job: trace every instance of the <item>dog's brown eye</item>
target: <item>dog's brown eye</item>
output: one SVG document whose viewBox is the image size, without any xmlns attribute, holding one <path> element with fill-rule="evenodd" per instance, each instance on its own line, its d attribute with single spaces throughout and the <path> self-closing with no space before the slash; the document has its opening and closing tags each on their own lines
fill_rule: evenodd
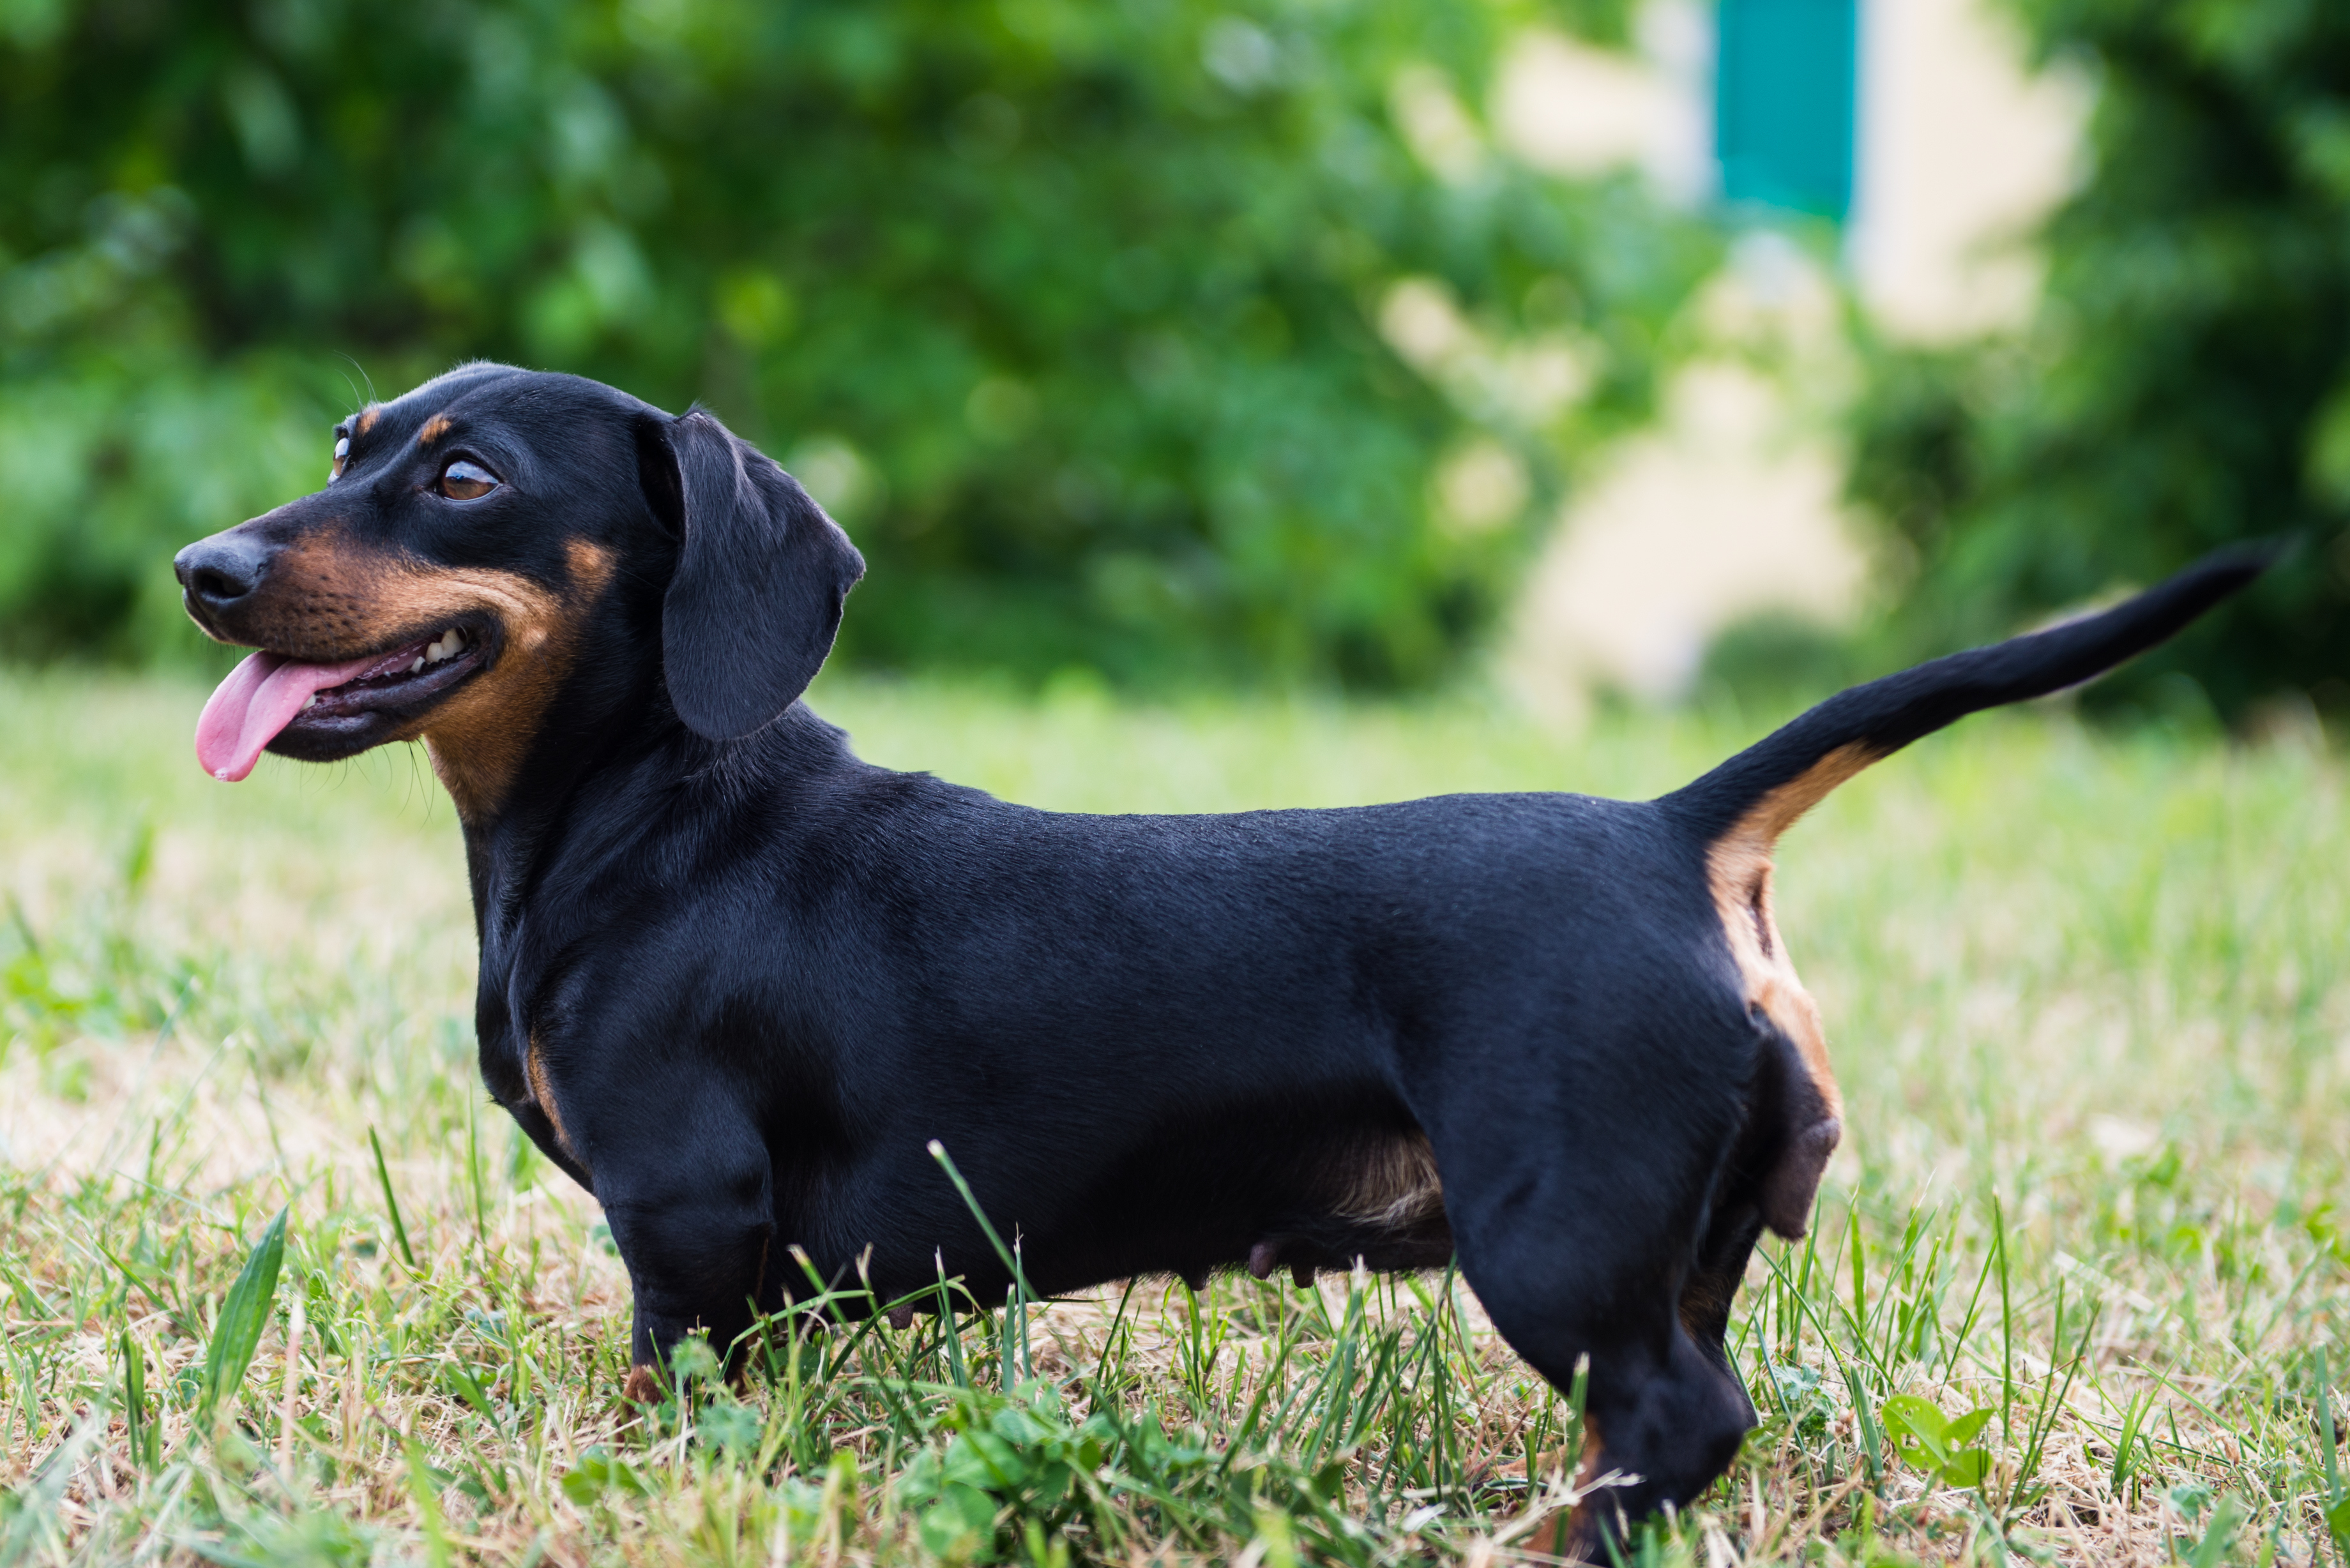
<svg viewBox="0 0 2350 1568">
<path fill-rule="evenodd" d="M 448 498 L 459 500 L 475 499 L 486 494 L 499 484 L 498 479 L 487 470 L 471 461 L 460 459 L 448 464 L 442 472 L 438 486 L 440 493 Z"/>
<path fill-rule="evenodd" d="M 330 473 L 330 478 L 338 477 L 345 468 L 349 452 L 350 441 L 348 435 L 338 437 L 334 446 Z"/>
</svg>

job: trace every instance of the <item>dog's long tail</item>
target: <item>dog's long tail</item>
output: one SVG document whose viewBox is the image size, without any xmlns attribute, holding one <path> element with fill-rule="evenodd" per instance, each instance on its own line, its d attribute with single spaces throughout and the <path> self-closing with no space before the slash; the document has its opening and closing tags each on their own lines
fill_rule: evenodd
<svg viewBox="0 0 2350 1568">
<path fill-rule="evenodd" d="M 1768 845 L 1835 786 L 1882 757 L 1974 711 L 2043 695 L 2086 680 L 2168 639 L 2263 572 L 2283 551 L 2279 544 L 2225 549 L 2115 607 L 2036 633 L 1943 658 L 1842 691 L 1657 804 L 1709 844 L 1735 834 Z"/>
</svg>

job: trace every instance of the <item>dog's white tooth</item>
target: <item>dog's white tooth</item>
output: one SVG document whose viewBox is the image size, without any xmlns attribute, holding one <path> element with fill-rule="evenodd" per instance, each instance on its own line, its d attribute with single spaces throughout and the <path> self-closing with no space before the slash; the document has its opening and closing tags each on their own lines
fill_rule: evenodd
<svg viewBox="0 0 2350 1568">
<path fill-rule="evenodd" d="M 422 669 L 426 659 L 421 654 L 415 658 L 408 668 L 408 673 L 413 673 Z"/>
<path fill-rule="evenodd" d="M 313 693 L 306 699 L 301 708 L 306 711 L 317 705 L 318 699 L 317 695 Z"/>
</svg>

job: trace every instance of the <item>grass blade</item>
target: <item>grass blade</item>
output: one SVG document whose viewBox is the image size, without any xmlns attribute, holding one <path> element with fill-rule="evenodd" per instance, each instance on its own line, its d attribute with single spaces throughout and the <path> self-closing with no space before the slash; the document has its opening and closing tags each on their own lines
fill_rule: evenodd
<svg viewBox="0 0 2350 1568">
<path fill-rule="evenodd" d="M 253 1360 L 274 1304 L 274 1293 L 282 1263 L 287 1211 L 282 1208 L 250 1254 L 224 1299 L 207 1347 L 201 1386 L 198 1423 L 201 1429 L 212 1430 L 224 1398 L 232 1400 Z"/>
<path fill-rule="evenodd" d="M 988 1241 L 1024 1296 L 1031 1300 L 1037 1299 L 1026 1281 L 1019 1261 L 1011 1248 L 1007 1247 L 976 1199 L 972 1190 L 941 1142 L 934 1139 L 928 1144 L 928 1150 L 943 1169 L 982 1229 Z"/>
<path fill-rule="evenodd" d="M 375 1129 L 369 1127 L 369 1138 L 386 1207 L 400 1255 L 411 1272 L 417 1270 L 417 1264 L 394 1193 L 384 1155 Z"/>
<path fill-rule="evenodd" d="M 134 1463 L 143 1468 L 151 1468 L 148 1438 L 152 1428 L 145 1419 L 144 1356 L 137 1340 L 126 1327 L 120 1335 L 124 1356 L 124 1399 L 127 1443 Z"/>
</svg>

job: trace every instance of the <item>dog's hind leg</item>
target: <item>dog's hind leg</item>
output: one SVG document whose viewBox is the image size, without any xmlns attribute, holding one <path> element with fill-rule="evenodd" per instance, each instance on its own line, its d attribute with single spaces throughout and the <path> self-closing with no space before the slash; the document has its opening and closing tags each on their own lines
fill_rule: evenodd
<svg viewBox="0 0 2350 1568">
<path fill-rule="evenodd" d="M 1604 1542 L 1665 1504 L 1687 1504 L 1725 1470 L 1754 1417 L 1752 1405 L 1728 1365 L 1720 1337 L 1753 1232 L 1742 1226 L 1705 1249 L 1708 1197 L 1735 1128 L 1736 1104 L 1675 1106 L 1673 1115 L 1650 1116 L 1596 1083 L 1548 1095 L 1519 1084 L 1507 1110 L 1486 1095 L 1449 1107 L 1463 1137 L 1431 1128 L 1461 1270 L 1505 1340 L 1562 1393 L 1572 1387 L 1579 1362 L 1589 1357 L 1586 1415 L 1599 1442 L 1583 1481 L 1613 1477 L 1576 1514 L 1567 1544 L 1604 1560 Z"/>
<path fill-rule="evenodd" d="M 1461 1237 L 1462 1269 L 1503 1336 L 1562 1392 L 1571 1388 L 1577 1366 L 1588 1355 L 1586 1419 L 1596 1443 L 1577 1484 L 1604 1481 L 1571 1520 L 1565 1541 L 1579 1554 L 1604 1561 L 1604 1543 L 1663 1505 L 1689 1503 L 1726 1469 L 1754 1419 L 1753 1407 L 1730 1367 L 1716 1329 L 1727 1312 L 1693 1333 L 1680 1314 L 1702 1275 L 1685 1280 L 1676 1300 L 1675 1281 L 1653 1269 L 1654 1258 L 1627 1260 L 1644 1279 L 1612 1278 L 1604 1226 L 1552 1234 L 1555 1251 L 1539 1260 L 1520 1246 L 1493 1249 Z M 1727 1295 L 1701 1287 L 1696 1295 L 1710 1303 Z"/>
</svg>

